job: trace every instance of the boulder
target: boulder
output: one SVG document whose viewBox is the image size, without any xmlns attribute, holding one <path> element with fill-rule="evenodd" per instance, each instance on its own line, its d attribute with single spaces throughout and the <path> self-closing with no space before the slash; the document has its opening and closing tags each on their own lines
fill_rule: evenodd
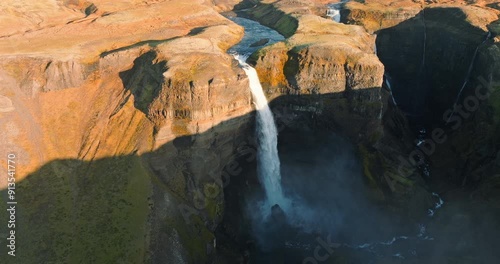
<svg viewBox="0 0 500 264">
<path fill-rule="evenodd" d="M 257 47 L 266 45 L 269 41 L 269 39 L 267 38 L 263 38 L 265 39 L 262 39 L 251 44 L 250 47 Z"/>
</svg>

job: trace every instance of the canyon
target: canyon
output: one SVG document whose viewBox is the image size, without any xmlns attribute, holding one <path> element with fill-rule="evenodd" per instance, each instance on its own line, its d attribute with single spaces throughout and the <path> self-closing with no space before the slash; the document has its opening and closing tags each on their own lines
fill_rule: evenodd
<svg viewBox="0 0 500 264">
<path fill-rule="evenodd" d="M 260 138 L 255 134 L 258 107 L 254 105 L 246 63 L 255 70 L 277 126 L 276 138 L 285 192 L 295 188 L 305 201 L 315 193 L 323 203 L 336 205 L 347 218 L 341 222 L 315 221 L 336 216 L 336 211 L 301 220 L 334 229 L 334 241 L 339 243 L 327 258 L 335 263 L 424 263 L 490 263 L 499 257 L 494 247 L 499 234 L 500 140 L 500 4 L 495 1 L 410 1 L 236 0 L 70 1 L 50 0 L 17 2 L 9 0 L 0 2 L 0 105 L 0 156 L 17 155 L 17 258 L 11 263 L 305 263 L 321 260 L 307 258 L 312 250 L 293 246 L 263 251 L 253 220 L 247 217 L 247 202 L 262 194 L 262 180 L 258 177 Z M 414 224 L 425 223 L 428 231 L 417 231 L 415 238 L 435 232 L 437 246 L 416 239 L 409 248 L 417 248 L 421 255 L 406 260 L 380 249 L 387 238 L 400 237 Z M 302 241 L 313 241 L 331 230 L 296 231 L 294 225 L 279 225 L 283 220 L 275 206 L 264 237 L 272 245 L 270 238 L 299 233 Z M 0 160 L 1 223 L 7 223 L 7 159 Z M 246 40 L 249 30 L 239 19 L 250 19 L 275 30 L 272 34 Z M 230 50 L 248 42 L 247 62 L 236 60 Z M 328 4 L 340 2 L 338 22 L 327 16 Z M 368 246 L 345 246 L 365 239 L 378 238 Z M 359 223 L 357 233 L 345 222 Z M 2 252 L 2 264 L 13 260 Z M 372 225 L 360 220 L 373 215 Z M 317 208 L 328 211 L 329 207 L 319 204 Z M 383 255 L 376 258 L 369 249 Z M 3 225 L 0 234 L 8 234 Z"/>
</svg>

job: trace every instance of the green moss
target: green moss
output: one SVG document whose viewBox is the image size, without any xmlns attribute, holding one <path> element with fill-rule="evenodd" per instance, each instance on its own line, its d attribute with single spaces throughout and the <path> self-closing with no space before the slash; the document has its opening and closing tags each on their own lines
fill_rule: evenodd
<svg viewBox="0 0 500 264">
<path fill-rule="evenodd" d="M 207 245 L 212 243 L 215 237 L 212 232 L 208 229 L 199 215 L 191 215 L 189 225 L 186 224 L 183 218 L 170 218 L 165 222 L 164 231 L 166 233 L 170 233 L 169 230 L 174 230 L 178 233 L 181 244 L 184 246 L 189 253 L 190 263 L 206 263 L 207 259 Z"/>
<path fill-rule="evenodd" d="M 220 194 L 216 193 L 221 191 L 219 186 L 215 183 L 206 183 L 204 187 L 204 193 L 210 197 L 206 197 L 206 207 L 205 209 L 207 212 L 209 219 L 213 221 L 218 218 L 222 215 L 222 209 L 221 211 L 222 206 L 218 201 L 216 198 L 209 198 Z"/>
<path fill-rule="evenodd" d="M 363 168 L 364 174 L 367 179 L 371 187 L 377 187 L 377 183 L 374 176 L 373 177 L 372 171 L 376 163 L 377 158 L 376 154 L 369 151 L 363 144 L 359 144 L 358 147 L 359 152 L 361 156 L 363 164 Z"/>
<path fill-rule="evenodd" d="M 283 36 L 288 37 L 292 36 L 296 31 L 298 26 L 298 22 L 295 18 L 288 16 L 284 15 L 277 21 L 276 26 L 276 30 L 282 34 Z"/>
<path fill-rule="evenodd" d="M 186 185 L 186 179 L 182 173 L 182 171 L 177 171 L 176 173 L 172 172 L 168 180 L 167 181 L 170 191 L 171 190 L 180 196 L 185 199 L 187 199 L 187 195 L 186 190 L 187 186 Z"/>
<path fill-rule="evenodd" d="M 372 145 L 374 144 L 383 137 L 383 134 L 382 129 L 378 129 L 372 133 L 371 134 L 369 137 L 369 144 Z"/>
<path fill-rule="evenodd" d="M 385 168 L 388 169 L 384 172 L 385 174 L 386 175 L 399 183 L 404 184 L 402 185 L 408 186 L 410 187 L 414 185 L 414 182 L 409 179 L 406 178 L 399 175 L 400 174 L 394 173 L 392 172 L 392 168 Z"/>
<path fill-rule="evenodd" d="M 262 24 L 274 29 L 287 38 L 293 35 L 296 31 L 298 27 L 298 23 L 297 19 L 279 10 L 271 4 L 262 4 L 257 6 L 257 7 L 250 11 L 249 15 L 254 19 L 258 21 Z"/>
<path fill-rule="evenodd" d="M 142 109 L 146 109 L 153 100 L 158 92 L 158 87 L 148 83 L 146 83 L 142 88 L 140 94 L 139 100 L 137 102 L 139 108 Z"/>
<path fill-rule="evenodd" d="M 403 185 L 410 187 L 414 185 L 414 182 L 411 180 L 394 172 L 394 167 L 386 163 L 384 163 L 384 159 L 380 157 L 377 152 L 370 151 L 365 145 L 359 144 L 358 146 L 359 152 L 362 158 L 364 174 L 368 181 L 371 186 L 377 188 L 378 184 L 374 175 L 373 172 L 378 170 L 382 172 L 386 176 Z"/>
<path fill-rule="evenodd" d="M 500 34 L 500 20 L 498 20 L 492 23 L 487 26 L 489 31 L 493 33 L 495 36 L 499 36 Z"/>
<path fill-rule="evenodd" d="M 138 156 L 125 156 L 94 161 L 90 163 L 73 160 L 54 161 L 43 167 L 36 173 L 19 183 L 18 188 L 19 213 L 18 218 L 18 251 L 22 253 L 22 263 L 140 263 L 144 262 L 146 224 L 149 211 L 148 200 L 151 191 L 148 171 L 144 169 Z"/>
</svg>

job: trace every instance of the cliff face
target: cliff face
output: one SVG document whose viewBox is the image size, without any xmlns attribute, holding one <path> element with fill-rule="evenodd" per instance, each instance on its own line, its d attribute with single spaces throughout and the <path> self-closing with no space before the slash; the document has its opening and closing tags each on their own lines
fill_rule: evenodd
<svg viewBox="0 0 500 264">
<path fill-rule="evenodd" d="M 213 0 L 212 3 L 214 5 L 214 9 L 219 12 L 221 12 L 230 11 L 234 9 L 236 5 L 241 4 L 242 4 L 243 0 Z"/>
<path fill-rule="evenodd" d="M 364 1 L 349 1 L 343 5 L 345 6 L 341 11 L 341 18 L 343 23 L 359 25 L 363 26 L 368 32 L 376 32 L 380 30 L 396 26 L 400 23 L 416 16 L 422 9 L 430 7 L 451 7 L 474 6 L 478 12 L 484 12 L 491 11 L 498 7 L 496 1 L 492 0 L 473 1 L 459 0 L 414 1 L 406 0 L 366 0 Z"/>
<path fill-rule="evenodd" d="M 439 154 L 433 152 L 429 158 L 437 166 L 460 168 L 456 171 L 443 172 L 437 167 L 435 175 L 446 174 L 459 184 L 465 184 L 468 175 L 483 162 L 496 157 L 496 149 L 485 147 L 490 144 L 498 145 L 496 136 L 492 136 L 497 130 L 497 125 L 492 116 L 495 103 L 494 96 L 485 100 L 476 99 L 475 91 L 478 85 L 491 85 L 492 95 L 495 93 L 497 46 L 493 36 L 488 37 L 487 25 L 498 19 L 494 12 L 476 7 L 468 7 L 454 8 L 437 7 L 425 9 L 416 17 L 401 23 L 397 26 L 380 31 L 377 42 L 380 57 L 392 79 L 393 91 L 401 109 L 413 116 L 418 116 L 419 122 L 433 129 L 443 129 L 449 133 L 448 140 L 435 146 Z M 451 112 L 460 113 L 460 117 L 448 117 Z M 482 104 L 480 108 L 474 107 L 475 102 Z"/>
<path fill-rule="evenodd" d="M 493 169 L 498 150 L 498 123 L 494 117 L 497 113 L 498 66 L 498 43 L 495 30 L 497 15 L 495 11 L 477 7 L 437 7 L 425 9 L 414 18 L 405 21 L 394 27 L 380 31 L 377 41 L 379 55 L 393 81 L 393 90 L 401 109 L 413 116 L 418 116 L 418 122 L 430 128 L 428 139 L 429 143 L 422 149 L 431 164 L 434 176 L 441 180 L 448 179 L 458 185 L 472 187 L 496 177 Z M 447 140 L 437 142 L 430 137 L 433 131 L 444 131 Z M 445 172 L 442 168 L 452 168 Z"/>
<path fill-rule="evenodd" d="M 393 131 L 384 129 L 384 115 L 394 110 L 388 107 L 388 92 L 382 89 L 384 67 L 375 54 L 375 37 L 359 26 L 339 24 L 316 15 L 324 3 L 313 1 L 280 1 L 269 3 L 263 1 L 254 8 L 246 11 L 248 15 L 262 23 L 273 27 L 284 35 L 291 35 L 285 42 L 266 47 L 253 54 L 249 59 L 250 63 L 254 64 L 268 97 L 275 98 L 272 104 L 276 109 L 288 109 L 288 113 L 277 112 L 276 117 L 279 123 L 283 123 L 288 127 L 311 127 L 315 129 L 327 129 L 346 136 L 358 145 L 359 154 L 362 158 L 366 180 L 372 187 L 374 198 L 383 199 L 395 193 L 402 194 L 415 198 L 420 204 L 411 209 L 425 211 L 426 204 L 421 202 L 428 194 L 422 187 L 422 181 L 406 180 L 406 175 L 400 178 L 384 176 L 385 166 L 397 165 L 398 160 L 389 160 L 394 156 L 401 155 L 407 146 L 401 145 L 386 148 L 386 153 L 382 153 L 376 149 L 377 144 L 385 146 L 391 142 L 379 143 L 385 133 L 392 135 Z M 394 187 L 393 178 L 407 182 L 399 188 Z M 410 167 L 414 178 L 418 178 L 418 172 Z M 282 21 L 294 21 L 294 23 L 286 23 Z M 403 204 L 409 199 L 401 199 Z"/>
<path fill-rule="evenodd" d="M 275 98 L 281 95 L 292 95 L 288 101 L 279 100 L 281 105 L 288 105 L 300 111 L 315 115 L 320 123 L 330 126 L 356 140 L 377 130 L 377 124 L 383 108 L 381 85 L 384 68 L 374 53 L 374 38 L 359 26 L 346 26 L 315 15 L 321 7 L 314 1 L 279 1 L 270 3 L 263 2 L 246 12 L 246 14 L 264 24 L 274 28 L 284 35 L 289 37 L 285 42 L 272 45 L 253 54 L 249 60 L 255 66 L 268 97 Z"/>
<path fill-rule="evenodd" d="M 449 125 L 451 129 L 450 138 L 433 158 L 437 162 L 445 164 L 454 164 L 457 169 L 448 173 L 449 178 L 464 186 L 480 186 L 480 193 L 489 199 L 493 197 L 497 197 L 494 190 L 498 190 L 498 177 L 500 170 L 498 164 L 500 139 L 499 135 L 500 123 L 498 118 L 500 109 L 500 45 L 498 39 L 498 31 L 490 24 L 488 25 L 493 38 L 488 40 L 479 47 L 477 56 L 472 69 L 469 82 L 465 87 L 454 110 L 458 113 L 449 119 Z M 476 98 L 480 105 L 475 106 Z M 445 112 L 443 118 L 449 113 Z M 444 152 L 446 156 L 439 155 Z"/>
<path fill-rule="evenodd" d="M 442 120 L 444 111 L 453 106 L 458 93 L 466 78 L 475 50 L 479 47 L 465 91 L 470 91 L 460 98 L 461 102 L 479 82 L 480 75 L 487 73 L 491 87 L 495 87 L 497 36 L 493 34 L 492 39 L 485 42 L 488 29 L 494 33 L 498 16 L 491 2 L 482 2 L 470 7 L 466 2 L 438 1 L 434 3 L 426 3 L 383 1 L 348 2 L 342 12 L 343 22 L 362 26 L 365 30 L 356 26 L 348 26 L 321 19 L 313 15 L 321 9 L 312 1 L 278 1 L 271 3 L 262 0 L 256 7 L 246 12 L 249 16 L 276 29 L 289 38 L 284 42 L 263 49 L 252 55 L 250 62 L 254 64 L 269 96 L 273 98 L 283 94 L 298 95 L 293 99 L 277 99 L 275 105 L 289 105 L 299 116 L 303 113 L 332 129 L 348 135 L 355 140 L 358 134 L 361 143 L 359 151 L 363 159 L 366 177 L 373 185 L 399 198 L 393 200 L 411 204 L 410 214 L 423 210 L 430 205 L 429 193 L 423 189 L 423 171 L 410 162 L 411 155 L 416 150 L 415 141 L 414 123 L 409 123 L 405 114 L 426 115 L 432 124 L 428 136 L 430 140 L 437 125 L 436 120 Z M 497 103 L 489 98 L 478 112 L 468 115 L 474 117 L 461 123 L 460 131 L 449 130 L 444 126 L 448 139 L 445 143 L 438 145 L 429 159 L 433 175 L 447 175 L 462 180 L 467 173 L 445 173 L 439 167 L 460 167 L 464 164 L 469 172 L 491 163 L 497 155 L 497 148 L 486 148 L 491 144 L 497 145 L 497 125 L 492 111 Z M 381 87 L 384 70 L 391 77 L 394 94 L 398 101 L 398 107 L 387 105 L 388 95 L 376 87 Z M 377 33 L 377 54 L 383 65 L 373 53 L 373 37 L 364 31 Z M 472 144 L 465 143 L 471 135 L 476 135 Z M 384 113 L 383 121 L 378 121 L 380 110 Z M 495 170 L 489 164 L 488 174 Z M 457 153 L 470 153 L 459 157 Z"/>
<path fill-rule="evenodd" d="M 2 27 L 0 75 L 0 128 L 5 132 L 0 143 L 0 154 L 16 153 L 17 159 L 18 203 L 24 205 L 18 216 L 19 251 L 23 251 L 23 262 L 141 262 L 153 260 L 163 263 L 204 262 L 215 252 L 206 245 L 213 245 L 213 232 L 221 218 L 223 203 L 222 186 L 218 190 L 223 168 L 251 129 L 251 98 L 246 77 L 226 50 L 241 39 L 244 30 L 223 17 L 202 1 L 153 1 L 146 4 L 141 1 L 94 1 L 92 9 L 84 3 L 55 4 L 51 1 L 37 1 L 2 16 L 1 21 L 10 21 L 11 16 L 33 17 L 40 18 L 39 23 L 24 22 L 15 29 Z M 1 169 L 0 188 L 5 192 L 7 181 L 3 159 Z M 191 214 L 185 215 L 178 205 L 191 209 Z M 209 163 L 199 157 L 210 158 Z M 57 20 L 59 15 L 68 19 Z"/>
<path fill-rule="evenodd" d="M 379 49 L 379 56 L 386 66 L 387 72 L 391 77 L 394 85 L 402 87 L 395 92 L 400 104 L 406 111 L 416 115 L 430 110 L 424 108 L 424 104 L 431 108 L 434 113 L 441 113 L 452 105 L 455 99 L 453 95 L 457 92 L 464 82 L 474 58 L 475 50 L 486 40 L 487 32 L 485 25 L 497 19 L 494 13 L 473 7 L 465 7 L 463 8 L 429 8 L 424 10 L 416 17 L 403 22 L 397 26 L 380 31 L 377 40 L 377 45 Z M 430 98 L 422 102 L 426 97 Z"/>
<path fill-rule="evenodd" d="M 392 1 L 364 1 L 364 3 L 356 1 L 349 1 L 344 5 L 344 9 L 341 10 L 341 19 L 343 23 L 359 25 L 364 27 L 368 32 L 375 32 L 382 29 L 392 27 L 416 15 L 421 9 L 423 3 L 419 3 L 416 1 L 400 1 L 397 3 L 391 3 Z"/>
</svg>

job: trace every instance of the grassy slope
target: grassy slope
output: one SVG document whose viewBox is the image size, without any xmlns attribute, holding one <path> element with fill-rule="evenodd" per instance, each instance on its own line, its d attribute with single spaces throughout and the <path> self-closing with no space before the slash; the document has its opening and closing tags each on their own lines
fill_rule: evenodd
<svg viewBox="0 0 500 264">
<path fill-rule="evenodd" d="M 18 251 L 17 263 L 142 263 L 144 258 L 146 225 L 150 192 L 148 171 L 142 166 L 139 156 L 126 156 L 122 157 L 98 160 L 89 164 L 74 160 L 54 161 L 46 165 L 35 174 L 30 176 L 18 185 L 17 234 Z M 1 263 L 10 263 L 3 259 Z M 4 212 L 4 208 L 0 208 Z"/>
</svg>

